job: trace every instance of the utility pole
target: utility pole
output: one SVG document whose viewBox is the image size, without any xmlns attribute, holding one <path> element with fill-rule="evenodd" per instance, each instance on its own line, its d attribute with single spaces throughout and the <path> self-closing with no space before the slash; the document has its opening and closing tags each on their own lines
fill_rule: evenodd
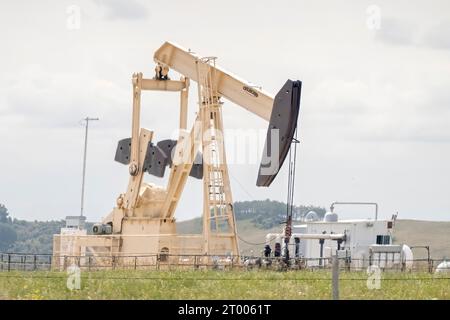
<svg viewBox="0 0 450 320">
<path fill-rule="evenodd" d="M 83 216 L 84 206 L 84 200 L 85 180 L 86 169 L 87 149 L 88 135 L 89 121 L 96 121 L 100 119 L 98 118 L 91 118 L 87 117 L 82 120 L 86 122 L 85 128 L 85 132 L 84 151 L 83 165 L 82 180 L 81 203 L 81 210 L 80 214 L 81 218 Z"/>
</svg>

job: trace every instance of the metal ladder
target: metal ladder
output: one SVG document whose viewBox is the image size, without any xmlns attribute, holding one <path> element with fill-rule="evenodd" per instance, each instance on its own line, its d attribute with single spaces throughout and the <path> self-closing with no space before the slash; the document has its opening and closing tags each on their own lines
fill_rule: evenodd
<svg viewBox="0 0 450 320">
<path fill-rule="evenodd" d="M 211 64 L 215 67 L 215 58 L 204 58 L 198 63 L 199 89 L 200 109 L 202 113 L 201 119 L 202 119 L 204 181 L 204 219 L 205 253 L 209 252 L 210 239 L 213 237 L 224 237 L 230 239 L 230 250 L 234 255 L 238 255 L 237 235 L 230 184 L 224 147 L 222 114 L 220 98 L 215 87 L 214 72 L 215 68 L 211 68 Z M 200 65 L 204 70 L 199 70 Z"/>
</svg>

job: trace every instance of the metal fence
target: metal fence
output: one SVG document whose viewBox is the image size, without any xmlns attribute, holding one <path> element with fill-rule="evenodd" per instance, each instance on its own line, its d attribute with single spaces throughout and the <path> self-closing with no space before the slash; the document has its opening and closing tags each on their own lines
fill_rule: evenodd
<svg viewBox="0 0 450 320">
<path fill-rule="evenodd" d="M 56 270 L 63 271 L 74 265 L 84 271 L 107 270 L 159 270 L 208 269 L 229 270 L 234 269 L 238 270 L 261 269 L 284 270 L 297 270 L 306 269 L 311 270 L 332 269 L 332 258 L 292 258 L 287 263 L 280 257 L 235 256 L 205 255 L 178 255 L 159 253 L 161 254 L 133 255 L 91 255 L 77 256 L 42 254 L 8 253 L 0 253 L 0 271 L 45 271 Z M 368 259 L 361 260 L 348 258 L 339 258 L 339 269 L 347 271 L 364 271 L 370 265 L 377 265 L 384 271 L 415 272 L 433 272 L 442 260 L 434 259 L 413 259 L 411 268 L 407 263 L 380 264 L 379 262 Z"/>
<path fill-rule="evenodd" d="M 29 271 L 50 270 L 52 263 L 52 254 L 34 254 L 12 253 L 0 253 L 0 271 L 9 271 L 16 270 Z"/>
</svg>

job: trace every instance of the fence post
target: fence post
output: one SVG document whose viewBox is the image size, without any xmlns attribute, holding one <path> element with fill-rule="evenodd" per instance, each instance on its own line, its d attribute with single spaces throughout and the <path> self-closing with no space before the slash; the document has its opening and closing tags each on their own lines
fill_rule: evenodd
<svg viewBox="0 0 450 320">
<path fill-rule="evenodd" d="M 339 300 L 339 260 L 336 252 L 332 257 L 332 299 L 335 300 Z"/>
<path fill-rule="evenodd" d="M 170 254 L 168 254 L 167 257 L 168 270 L 170 271 L 171 269 Z"/>
<path fill-rule="evenodd" d="M 91 271 L 91 256 L 88 256 L 88 271 Z"/>
<path fill-rule="evenodd" d="M 37 268 L 37 257 L 35 253 L 34 255 L 33 262 L 33 267 L 35 272 Z"/>
</svg>

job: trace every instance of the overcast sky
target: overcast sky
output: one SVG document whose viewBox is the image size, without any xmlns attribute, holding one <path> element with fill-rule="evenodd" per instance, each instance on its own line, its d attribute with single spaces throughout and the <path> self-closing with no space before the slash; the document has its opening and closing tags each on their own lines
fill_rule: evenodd
<svg viewBox="0 0 450 320">
<path fill-rule="evenodd" d="M 1 3 L 0 18 L 0 155 L 0 202 L 5 204 L 13 217 L 30 220 L 52 220 L 79 213 L 84 129 L 78 122 L 87 115 L 101 119 L 91 125 L 89 141 L 85 213 L 90 221 L 97 221 L 111 211 L 118 194 L 125 191 L 128 179 L 128 168 L 113 161 L 117 140 L 131 136 L 131 74 L 140 70 L 147 77 L 153 77 L 153 52 L 168 39 L 205 56 L 217 56 L 219 65 L 275 94 L 288 78 L 302 80 L 303 87 L 299 125 L 300 144 L 298 151 L 295 203 L 328 206 L 334 201 L 374 201 L 380 204 L 380 216 L 385 218 L 398 211 L 400 218 L 450 220 L 450 1 L 140 1 L 136 0 L 34 1 L 15 0 Z M 230 171 L 234 200 L 271 199 L 286 201 L 287 177 L 285 167 L 270 188 L 256 188 L 258 164 L 231 164 Z M 169 139 L 178 123 L 178 96 L 172 93 L 146 92 L 143 97 L 143 127 L 155 130 L 156 140 Z M 267 125 L 264 121 L 225 100 L 223 109 L 225 128 L 265 131 Z M 201 215 L 201 181 L 190 178 L 176 215 L 181 220 Z M 343 207 L 338 210 L 344 216 L 370 217 L 371 210 L 350 211 Z M 190 125 L 196 108 L 195 87 L 191 88 Z M 162 184 L 164 180 L 146 175 L 146 181 Z"/>
</svg>

